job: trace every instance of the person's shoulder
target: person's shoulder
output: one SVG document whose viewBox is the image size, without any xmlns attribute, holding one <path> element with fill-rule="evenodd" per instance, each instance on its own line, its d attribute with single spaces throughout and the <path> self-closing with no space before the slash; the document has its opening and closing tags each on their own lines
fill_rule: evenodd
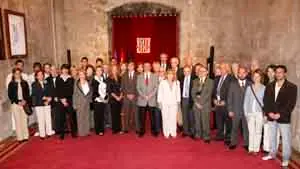
<svg viewBox="0 0 300 169">
<path fill-rule="evenodd" d="M 297 89 L 297 85 L 287 80 L 286 82 L 288 87 L 290 87 L 294 89 Z"/>
</svg>

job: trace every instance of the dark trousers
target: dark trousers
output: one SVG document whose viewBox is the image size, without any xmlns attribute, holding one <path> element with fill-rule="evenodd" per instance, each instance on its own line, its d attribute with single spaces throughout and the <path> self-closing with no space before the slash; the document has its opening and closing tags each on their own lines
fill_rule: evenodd
<svg viewBox="0 0 300 169">
<path fill-rule="evenodd" d="M 72 136 L 76 136 L 77 132 L 77 120 L 76 113 L 72 106 L 71 105 L 73 104 L 68 104 L 70 105 L 66 107 L 61 103 L 59 103 L 59 113 L 57 117 L 58 123 L 58 131 L 61 137 L 64 137 L 65 131 L 65 127 L 66 129 L 68 119 L 69 119 L 70 127 Z M 66 117 L 68 116 L 69 118 Z"/>
<path fill-rule="evenodd" d="M 194 126 L 194 115 L 190 104 L 190 100 L 187 98 L 182 98 L 182 102 L 181 106 L 182 110 L 183 126 L 183 133 L 187 135 L 189 135 L 193 134 L 194 130 L 193 132 Z"/>
<path fill-rule="evenodd" d="M 121 131 L 121 110 L 122 106 L 121 102 L 116 101 L 112 101 L 110 102 L 111 112 L 112 128 L 113 133 L 116 133 Z"/>
<path fill-rule="evenodd" d="M 107 104 L 103 103 L 94 103 L 94 124 L 95 132 L 96 134 L 103 133 L 104 131 L 104 118 L 105 108 Z"/>
<path fill-rule="evenodd" d="M 228 110 L 227 112 L 226 107 L 220 106 L 221 107 L 216 107 L 215 112 L 216 112 L 217 134 L 217 139 L 224 139 L 226 141 L 230 141 L 231 135 L 231 131 L 232 125 L 230 117 L 228 115 Z M 225 137 L 224 134 L 224 125 L 225 127 Z"/>
<path fill-rule="evenodd" d="M 60 113 L 59 108 L 59 102 L 53 102 L 51 105 L 51 113 L 52 123 L 52 127 L 56 134 L 57 133 L 60 131 L 58 131 L 59 121 L 58 117 Z"/>
<path fill-rule="evenodd" d="M 112 122 L 112 121 L 111 117 L 112 119 L 111 114 L 111 108 L 110 104 L 106 104 L 104 115 L 105 120 L 104 121 L 104 122 L 106 126 L 106 128 L 111 128 Z"/>
<path fill-rule="evenodd" d="M 161 131 L 162 127 L 162 118 L 161 109 L 157 107 L 155 107 L 155 115 L 156 117 L 155 118 L 157 123 L 156 128 L 157 131 Z"/>
<path fill-rule="evenodd" d="M 139 115 L 140 127 L 140 131 L 138 131 L 142 134 L 146 133 L 145 132 L 146 113 L 149 112 L 150 114 L 151 126 L 151 130 L 152 134 L 156 134 L 159 133 L 157 118 L 157 112 L 155 111 L 155 107 L 145 106 L 147 107 L 139 107 Z"/>
<path fill-rule="evenodd" d="M 249 137 L 247 121 L 244 115 L 236 115 L 232 118 L 232 122 L 231 139 L 231 145 L 237 145 L 238 141 L 238 134 L 240 130 L 240 123 L 242 127 L 242 133 L 244 141 L 244 145 L 247 146 L 248 146 L 248 137 Z"/>
</svg>

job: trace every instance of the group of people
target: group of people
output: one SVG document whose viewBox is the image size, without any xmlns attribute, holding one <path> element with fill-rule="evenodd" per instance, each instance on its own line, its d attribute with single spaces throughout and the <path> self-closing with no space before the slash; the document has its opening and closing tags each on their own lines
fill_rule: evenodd
<svg viewBox="0 0 300 169">
<path fill-rule="evenodd" d="M 73 137 L 89 135 L 92 128 L 99 137 L 104 135 L 106 128 L 111 128 L 113 134 L 125 134 L 131 131 L 135 131 L 138 137 L 143 137 L 147 129 L 145 125 L 147 114 L 149 112 L 151 133 L 155 138 L 162 132 L 165 138 L 175 138 L 179 132 L 184 137 L 188 136 L 196 140 L 202 139 L 206 144 L 211 142 L 211 113 L 214 112 L 217 131 L 214 140 L 223 141 L 230 150 L 236 149 L 239 141 L 239 131 L 242 131 L 244 147 L 250 154 L 257 155 L 263 141 L 263 149 L 266 153 L 262 160 L 270 160 L 275 158 L 279 142 L 279 133 L 282 139 L 283 157 L 282 166 L 287 166 L 291 155 L 291 133 L 290 118 L 297 99 L 297 86 L 286 79 L 287 69 L 284 65 L 269 65 L 265 71 L 259 68 L 257 62 L 252 64 L 250 69 L 237 63 L 230 65 L 226 63 L 215 65 L 214 78 L 209 77 L 209 72 L 206 66 L 199 63 L 193 65 L 191 57 L 185 57 L 181 68 L 179 64 L 179 59 L 175 57 L 169 59 L 167 54 L 162 53 L 159 61 L 151 63 L 147 62 L 138 64 L 131 61 L 127 63 L 117 63 L 116 59 L 112 58 L 109 64 L 104 64 L 101 58 L 97 58 L 95 66 L 91 66 L 87 57 L 82 57 L 79 67 L 63 64 L 60 69 L 48 63 L 43 64 L 36 62 L 33 66 L 33 73 L 28 75 L 23 72 L 24 63 L 21 59 L 16 61 L 12 73 L 8 75 L 7 80 L 8 96 L 11 102 L 11 110 L 13 117 L 18 141 L 27 141 L 29 137 L 27 121 L 27 109 L 32 108 L 34 113 L 37 117 L 39 135 L 42 139 L 55 134 L 59 135 L 60 139 L 64 139 L 66 132 L 70 131 Z"/>
</svg>

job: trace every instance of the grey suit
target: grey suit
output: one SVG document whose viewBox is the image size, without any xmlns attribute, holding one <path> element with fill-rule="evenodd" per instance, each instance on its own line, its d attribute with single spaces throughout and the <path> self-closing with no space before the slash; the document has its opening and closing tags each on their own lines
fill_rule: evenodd
<svg viewBox="0 0 300 169">
<path fill-rule="evenodd" d="M 235 146 L 238 142 L 238 134 L 239 130 L 240 122 L 242 122 L 244 145 L 247 146 L 248 144 L 248 128 L 246 119 L 244 113 L 243 104 L 245 95 L 245 91 L 248 86 L 249 86 L 251 82 L 247 80 L 246 81 L 244 89 L 240 86 L 239 81 L 235 79 L 231 81 L 229 88 L 227 100 L 227 106 L 228 112 L 234 112 L 234 116 L 232 119 L 231 141 L 231 145 Z"/>
<path fill-rule="evenodd" d="M 123 125 L 122 126 L 124 131 L 128 131 L 129 128 L 131 128 L 135 127 L 135 124 L 138 124 L 138 119 L 136 111 L 136 100 L 137 92 L 136 88 L 137 82 L 137 76 L 135 72 L 133 73 L 133 77 L 129 77 L 129 72 L 127 72 L 122 76 L 121 85 L 121 90 L 125 97 L 124 98 L 122 108 L 122 112 L 121 116 Z M 127 97 L 128 94 L 131 94 L 135 96 L 136 97 L 132 100 L 129 100 Z M 139 125 L 137 125 L 137 128 L 139 128 Z"/>
<path fill-rule="evenodd" d="M 139 120 L 140 128 L 139 132 L 143 135 L 145 132 L 145 122 L 146 112 L 150 112 L 151 116 L 151 126 L 152 134 L 154 134 L 155 135 L 159 133 L 159 123 L 157 119 L 157 111 L 156 113 L 155 108 L 157 105 L 157 93 L 159 80 L 157 76 L 157 75 L 150 73 L 150 78 L 149 76 L 147 83 L 146 81 L 145 74 L 142 74 L 138 75 L 137 80 L 137 91 L 138 95 L 137 100 L 137 104 L 139 108 Z M 148 100 L 146 98 L 147 96 L 150 97 Z"/>
<path fill-rule="evenodd" d="M 205 82 L 201 84 L 199 78 L 198 78 L 193 81 L 192 96 L 194 103 L 193 109 L 195 121 L 195 130 L 194 135 L 199 138 L 200 137 L 204 139 L 205 140 L 210 140 L 210 121 L 211 103 L 212 95 L 214 84 L 213 80 L 209 78 L 206 78 Z M 201 108 L 200 108 L 196 105 L 201 105 Z"/>
</svg>

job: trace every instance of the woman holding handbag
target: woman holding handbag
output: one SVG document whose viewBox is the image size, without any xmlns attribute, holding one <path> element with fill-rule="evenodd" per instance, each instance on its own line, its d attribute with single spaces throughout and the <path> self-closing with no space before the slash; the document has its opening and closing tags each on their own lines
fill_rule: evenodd
<svg viewBox="0 0 300 169">
<path fill-rule="evenodd" d="M 27 141 L 29 137 L 28 127 L 27 120 L 27 115 L 24 109 L 24 107 L 28 107 L 30 100 L 29 91 L 29 87 L 28 83 L 24 80 L 23 80 L 21 75 L 22 73 L 21 69 L 15 68 L 12 73 L 13 73 L 12 79 L 8 86 L 8 96 L 11 102 L 11 111 L 13 114 L 15 120 L 17 140 L 21 142 L 23 141 Z"/>
<path fill-rule="evenodd" d="M 52 99 L 50 96 L 49 90 L 50 90 L 49 84 L 45 80 L 43 70 L 42 72 L 41 70 L 36 72 L 35 76 L 36 80 L 33 82 L 32 87 L 32 105 L 34 106 L 36 114 L 37 114 L 38 125 L 40 136 L 41 139 L 45 139 L 46 136 L 50 136 L 54 134 L 54 131 L 52 131 L 51 109 L 50 103 Z"/>
<path fill-rule="evenodd" d="M 263 72 L 258 69 L 253 72 L 252 79 L 254 83 L 253 84 L 248 86 L 245 93 L 244 102 L 244 110 L 245 116 L 247 120 L 249 133 L 249 145 L 248 150 L 250 154 L 251 154 L 257 155 L 260 149 L 262 133 L 264 120 L 263 107 L 263 99 L 265 90 L 265 86 L 262 83 Z"/>
</svg>

